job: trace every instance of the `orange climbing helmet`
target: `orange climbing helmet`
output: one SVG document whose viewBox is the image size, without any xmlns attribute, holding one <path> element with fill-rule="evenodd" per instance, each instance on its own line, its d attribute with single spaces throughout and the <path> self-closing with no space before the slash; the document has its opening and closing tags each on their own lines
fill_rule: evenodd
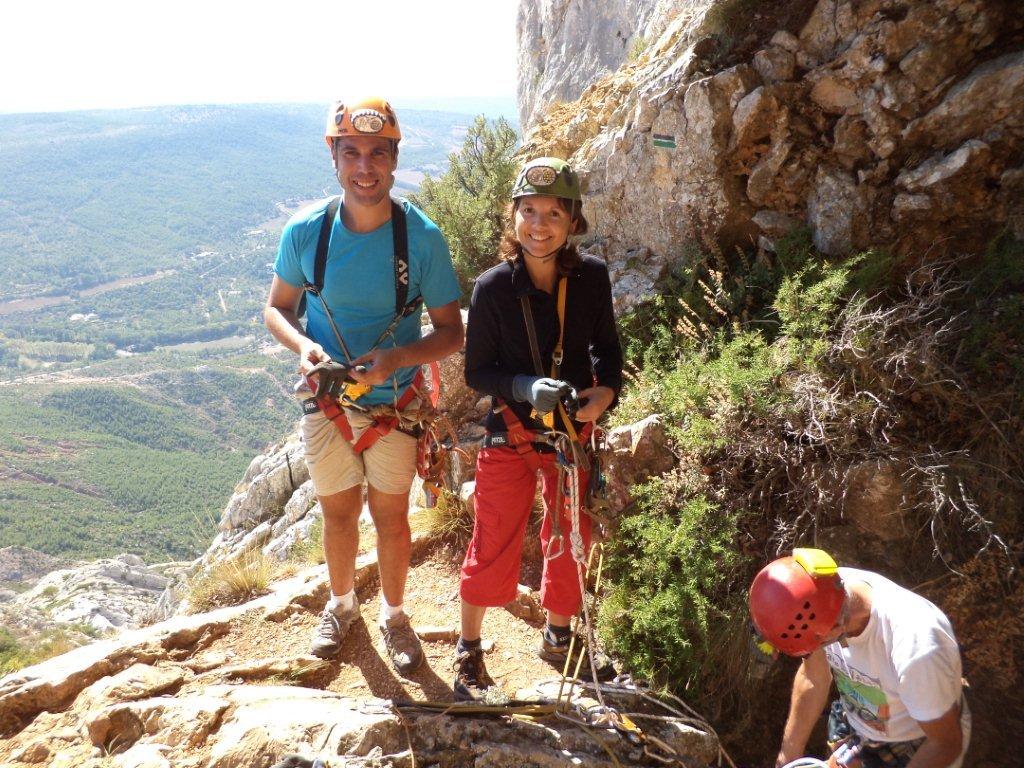
<svg viewBox="0 0 1024 768">
<path fill-rule="evenodd" d="M 846 595 L 835 561 L 825 551 L 808 548 L 796 548 L 791 556 L 778 559 L 767 565 L 757 574 L 750 588 L 749 605 L 752 620 L 761 639 L 783 653 L 794 656 L 805 656 L 820 647 L 823 641 L 833 630 L 841 614 Z"/>
<path fill-rule="evenodd" d="M 402 138 L 396 114 L 388 101 L 378 97 L 368 97 L 350 102 L 336 101 L 332 104 L 327 116 L 325 139 L 329 147 L 333 148 L 334 139 L 344 136 L 377 136 L 399 142 Z"/>
</svg>

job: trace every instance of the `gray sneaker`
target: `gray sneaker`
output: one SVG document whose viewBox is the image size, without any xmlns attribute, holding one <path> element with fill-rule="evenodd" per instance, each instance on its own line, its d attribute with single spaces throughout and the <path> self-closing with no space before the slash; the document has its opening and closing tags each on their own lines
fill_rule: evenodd
<svg viewBox="0 0 1024 768">
<path fill-rule="evenodd" d="M 343 640 L 351 625 L 360 616 L 358 605 L 351 610 L 336 614 L 326 607 L 321 614 L 319 622 L 314 630 L 310 653 L 320 658 L 329 659 L 337 655 L 340 650 Z"/>
<path fill-rule="evenodd" d="M 416 670 L 422 663 L 424 658 L 421 643 L 412 627 L 408 616 L 403 613 L 388 620 L 380 628 L 388 654 L 396 670 L 402 675 L 406 675 Z"/>
</svg>

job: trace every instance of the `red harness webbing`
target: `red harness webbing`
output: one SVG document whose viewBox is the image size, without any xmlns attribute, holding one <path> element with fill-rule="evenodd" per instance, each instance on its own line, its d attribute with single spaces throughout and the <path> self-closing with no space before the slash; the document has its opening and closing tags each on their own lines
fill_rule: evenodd
<svg viewBox="0 0 1024 768">
<path fill-rule="evenodd" d="M 520 420 L 506 403 L 501 402 L 500 406 L 494 410 L 502 415 L 508 435 L 508 444 L 515 449 L 534 473 L 538 472 L 542 466 L 542 461 L 539 454 L 533 444 L 539 440 L 536 432 L 525 428 Z M 587 441 L 593 428 L 593 422 L 587 422 L 579 432 L 578 436 L 580 444 Z"/>
<path fill-rule="evenodd" d="M 369 448 L 399 425 L 398 415 L 392 416 L 380 415 L 374 417 L 372 423 L 362 434 L 358 440 L 354 440 L 354 434 L 344 409 L 337 400 L 326 396 L 315 398 L 322 414 L 334 423 L 346 441 L 350 442 L 355 453 L 360 453 Z M 425 379 L 421 366 L 410 385 L 395 403 L 396 414 L 407 408 L 422 389 Z M 438 362 L 430 362 L 431 380 L 430 400 L 432 407 L 436 408 L 440 395 L 440 374 Z"/>
</svg>

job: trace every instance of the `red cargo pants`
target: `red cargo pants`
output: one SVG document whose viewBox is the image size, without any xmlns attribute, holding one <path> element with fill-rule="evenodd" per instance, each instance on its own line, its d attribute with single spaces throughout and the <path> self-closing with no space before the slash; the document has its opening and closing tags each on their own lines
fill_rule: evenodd
<svg viewBox="0 0 1024 768">
<path fill-rule="evenodd" d="M 477 457 L 474 531 L 461 570 L 460 595 L 467 603 L 482 607 L 502 606 L 516 598 L 524 536 L 535 495 L 537 478 L 524 459 L 513 447 L 494 447 L 481 450 Z M 565 497 L 560 511 L 564 546 L 562 554 L 556 558 L 544 561 L 541 588 L 541 603 L 544 608 L 558 614 L 573 616 L 581 605 L 581 595 L 576 563 L 571 556 L 569 538 L 571 527 L 569 500 Z M 554 453 L 539 453 L 541 464 L 542 491 L 545 513 L 540 535 L 542 551 L 546 551 L 551 535 L 551 515 L 556 502 L 558 474 Z M 591 520 L 584 510 L 580 511 L 580 528 L 586 551 L 590 552 Z M 589 477 L 582 469 L 579 474 L 580 493 L 584 495 Z"/>
</svg>

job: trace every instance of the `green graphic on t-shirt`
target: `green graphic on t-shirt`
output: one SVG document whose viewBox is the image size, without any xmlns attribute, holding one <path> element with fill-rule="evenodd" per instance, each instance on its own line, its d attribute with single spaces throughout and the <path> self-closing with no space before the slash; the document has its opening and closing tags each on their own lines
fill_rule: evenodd
<svg viewBox="0 0 1024 768">
<path fill-rule="evenodd" d="M 837 685 L 844 709 L 860 718 L 864 724 L 882 734 L 887 733 L 887 725 L 890 715 L 890 710 L 887 698 L 879 686 L 853 681 L 849 676 L 838 670 L 834 670 Z"/>
</svg>

